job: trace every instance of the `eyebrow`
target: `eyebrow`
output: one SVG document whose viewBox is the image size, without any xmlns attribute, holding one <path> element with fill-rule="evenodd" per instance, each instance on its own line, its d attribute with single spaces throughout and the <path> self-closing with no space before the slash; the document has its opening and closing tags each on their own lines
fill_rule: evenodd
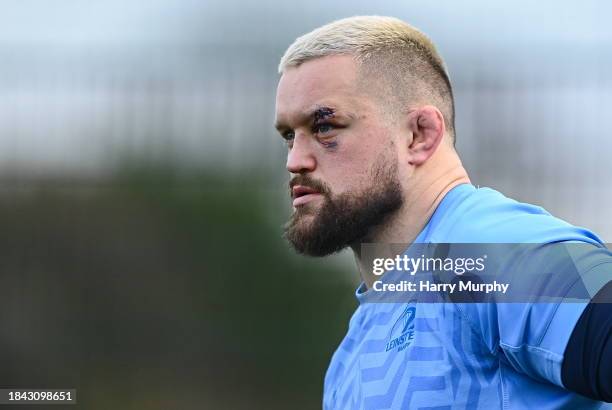
<svg viewBox="0 0 612 410">
<path fill-rule="evenodd" d="M 317 105 L 305 113 L 297 116 L 297 123 L 301 124 L 306 123 L 316 122 L 332 118 L 337 115 L 337 109 L 332 106 Z M 287 130 L 289 128 L 282 120 L 275 123 L 275 128 L 279 131 Z M 345 116 L 353 119 L 354 116 L 346 112 Z"/>
</svg>

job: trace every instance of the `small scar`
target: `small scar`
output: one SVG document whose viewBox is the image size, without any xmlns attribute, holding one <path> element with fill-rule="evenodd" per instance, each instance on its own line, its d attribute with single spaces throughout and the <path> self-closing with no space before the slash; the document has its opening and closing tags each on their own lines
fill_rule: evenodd
<svg viewBox="0 0 612 410">
<path fill-rule="evenodd" d="M 335 111 L 332 108 L 328 107 L 320 107 L 314 111 L 314 121 L 317 122 L 328 119 L 334 116 Z"/>
</svg>

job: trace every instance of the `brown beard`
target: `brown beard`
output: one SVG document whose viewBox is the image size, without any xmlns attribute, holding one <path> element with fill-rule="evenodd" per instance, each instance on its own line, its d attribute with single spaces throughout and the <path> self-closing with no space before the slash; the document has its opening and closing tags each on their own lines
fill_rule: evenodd
<svg viewBox="0 0 612 410">
<path fill-rule="evenodd" d="M 397 161 L 392 158 L 387 159 L 382 154 L 372 169 L 369 186 L 357 193 L 345 193 L 334 197 L 328 186 L 305 175 L 300 174 L 291 181 L 290 186 L 297 184 L 306 186 L 316 189 L 322 196 L 323 203 L 319 208 L 318 212 L 308 204 L 297 208 L 285 226 L 284 236 L 298 253 L 313 256 L 324 256 L 340 251 L 350 245 L 362 242 L 370 234 L 373 227 L 383 224 L 387 219 L 391 215 L 402 206 L 404 200 L 398 174 Z M 307 219 L 312 219 L 308 224 Z"/>
</svg>

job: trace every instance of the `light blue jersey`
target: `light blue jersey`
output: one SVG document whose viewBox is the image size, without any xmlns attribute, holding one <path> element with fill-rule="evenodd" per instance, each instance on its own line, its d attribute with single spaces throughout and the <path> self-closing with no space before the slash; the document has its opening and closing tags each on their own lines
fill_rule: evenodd
<svg viewBox="0 0 612 410">
<path fill-rule="evenodd" d="M 587 303 L 505 304 L 481 303 L 364 303 L 369 292 L 362 285 L 356 290 L 360 304 L 350 321 L 348 332 L 333 356 L 325 377 L 323 405 L 325 409 L 417 409 L 424 410 L 477 409 L 589 409 L 608 408 L 606 404 L 589 399 L 564 389 L 561 379 L 561 369 L 565 348 L 575 325 Z M 601 244 L 600 239 L 588 230 L 575 227 L 552 216 L 540 207 L 514 201 L 493 190 L 465 184 L 456 187 L 447 194 L 415 242 L 420 243 L 550 243 L 573 241 Z M 600 268 L 611 269 L 612 265 L 607 259 L 590 273 L 595 275 Z"/>
</svg>

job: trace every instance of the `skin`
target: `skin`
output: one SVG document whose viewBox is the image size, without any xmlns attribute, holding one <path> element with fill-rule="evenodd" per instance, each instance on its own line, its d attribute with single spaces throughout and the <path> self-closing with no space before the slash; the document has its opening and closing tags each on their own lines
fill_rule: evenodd
<svg viewBox="0 0 612 410">
<path fill-rule="evenodd" d="M 357 63 L 348 55 L 334 55 L 310 60 L 296 67 L 287 68 L 279 81 L 276 99 L 276 127 L 284 138 L 288 140 L 288 151 L 286 167 L 292 177 L 301 174 L 327 184 L 333 195 L 361 190 L 370 183 L 370 170 L 377 160 L 397 161 L 399 177 L 404 197 L 404 205 L 383 224 L 372 228 L 363 242 L 390 243 L 412 243 L 429 219 L 446 193 L 457 185 L 470 182 L 446 130 L 442 114 L 436 107 L 425 102 L 416 102 L 400 109 L 401 115 L 394 121 L 389 120 L 389 107 L 360 81 Z M 369 264 L 362 258 L 360 242 L 350 245 L 360 270 L 362 279 L 369 288 L 378 277 L 372 275 Z M 322 201 L 321 196 L 316 194 L 300 200 L 296 207 L 308 207 L 308 211 L 302 223 L 310 223 Z"/>
</svg>

